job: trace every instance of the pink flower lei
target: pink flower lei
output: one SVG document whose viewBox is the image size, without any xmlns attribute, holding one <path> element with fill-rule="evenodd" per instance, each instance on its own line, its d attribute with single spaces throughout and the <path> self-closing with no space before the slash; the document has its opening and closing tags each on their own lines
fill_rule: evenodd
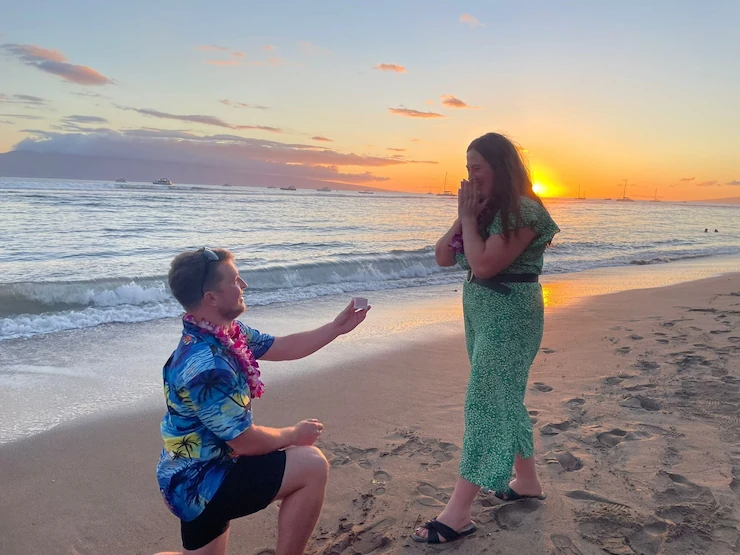
<svg viewBox="0 0 740 555">
<path fill-rule="evenodd" d="M 266 388 L 260 378 L 259 366 L 249 348 L 246 335 L 236 321 L 232 322 L 230 327 L 215 325 L 205 320 L 198 321 L 190 314 L 184 314 L 182 320 L 196 326 L 214 335 L 239 363 L 241 369 L 246 375 L 251 398 L 256 399 L 260 398 Z"/>
</svg>

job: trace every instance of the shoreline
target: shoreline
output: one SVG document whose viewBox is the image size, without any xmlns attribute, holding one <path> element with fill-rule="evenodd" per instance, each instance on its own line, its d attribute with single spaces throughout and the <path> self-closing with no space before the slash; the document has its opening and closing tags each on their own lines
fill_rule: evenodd
<svg viewBox="0 0 740 555">
<path fill-rule="evenodd" d="M 107 324 L 92 328 L 0 342 L 0 422 L 0 446 L 38 433 L 74 419 L 100 416 L 111 410 L 138 410 L 159 404 L 161 394 L 159 370 L 175 346 L 179 332 L 179 319 L 172 319 L 131 324 Z M 344 337 L 329 348 L 302 361 L 276 364 L 267 362 L 262 365 L 275 383 L 306 373 L 315 373 L 337 364 L 354 364 L 368 354 L 370 342 L 375 355 L 391 352 L 397 340 L 404 344 L 423 342 L 426 335 L 449 336 L 462 332 L 461 297 L 462 283 L 362 293 L 374 306 L 371 316 L 355 333 Z M 600 295 L 687 282 L 740 269 L 740 257 L 719 257 L 656 265 L 602 268 L 569 274 L 543 275 L 542 283 L 547 315 Z M 241 319 L 258 329 L 279 335 L 305 330 L 330 321 L 349 299 L 349 295 L 324 297 L 294 305 L 287 304 L 250 307 Z"/>
<path fill-rule="evenodd" d="M 740 297 L 740 273 L 669 286 L 591 297 L 548 312 L 541 352 L 532 369 L 526 401 L 534 423 L 537 467 L 549 498 L 544 503 L 526 502 L 500 505 L 490 497 L 480 497 L 473 509 L 479 532 L 465 542 L 465 553 L 482 553 L 492 545 L 501 552 L 548 554 L 572 545 L 573 553 L 735 553 L 740 544 L 740 425 L 737 402 L 740 387 Z M 383 355 L 366 345 L 361 359 L 269 384 L 269 394 L 255 406 L 256 422 L 280 427 L 308 417 L 320 417 L 328 429 L 320 445 L 332 466 L 326 504 L 310 546 L 310 553 L 378 553 L 425 553 L 407 538 L 413 525 L 438 514 L 454 483 L 463 428 L 462 414 L 468 365 L 461 334 L 453 333 L 400 342 Z M 178 548 L 178 521 L 166 510 L 157 490 L 153 471 L 162 445 L 157 428 L 163 407 L 72 422 L 32 437 L 0 445 L 0 472 L 8 485 L 1 503 L 0 552 L 19 554 L 47 552 L 144 554 Z M 255 553 L 274 544 L 276 508 L 272 505 L 265 512 L 232 523 L 231 552 Z"/>
</svg>

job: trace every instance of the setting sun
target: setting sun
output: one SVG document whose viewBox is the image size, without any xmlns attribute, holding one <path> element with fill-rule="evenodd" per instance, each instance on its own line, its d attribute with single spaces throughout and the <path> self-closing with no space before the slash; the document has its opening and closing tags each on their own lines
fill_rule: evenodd
<svg viewBox="0 0 740 555">
<path fill-rule="evenodd" d="M 534 183 L 532 187 L 533 191 L 539 196 L 547 196 L 546 191 L 547 193 L 547 189 L 544 185 L 540 183 Z"/>
</svg>

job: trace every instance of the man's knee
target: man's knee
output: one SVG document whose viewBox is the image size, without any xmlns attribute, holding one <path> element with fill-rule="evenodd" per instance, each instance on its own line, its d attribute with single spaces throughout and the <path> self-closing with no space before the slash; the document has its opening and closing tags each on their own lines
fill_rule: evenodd
<svg viewBox="0 0 740 555">
<path fill-rule="evenodd" d="M 307 470 L 318 480 L 326 481 L 328 479 L 329 467 L 329 463 L 321 450 L 314 446 L 305 447 L 308 451 L 307 456 L 308 461 Z"/>
</svg>

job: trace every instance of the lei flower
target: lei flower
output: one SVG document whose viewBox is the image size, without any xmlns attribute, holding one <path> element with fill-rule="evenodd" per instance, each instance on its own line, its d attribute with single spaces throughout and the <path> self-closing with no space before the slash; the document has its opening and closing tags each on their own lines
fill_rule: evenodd
<svg viewBox="0 0 740 555">
<path fill-rule="evenodd" d="M 230 327 L 215 325 L 205 320 L 197 321 L 191 314 L 184 314 L 182 320 L 196 326 L 215 336 L 219 341 L 233 356 L 246 376 L 251 398 L 256 399 L 260 398 L 266 388 L 260 378 L 259 367 L 248 345 L 248 341 L 245 333 L 236 321 L 232 322 Z"/>
</svg>

